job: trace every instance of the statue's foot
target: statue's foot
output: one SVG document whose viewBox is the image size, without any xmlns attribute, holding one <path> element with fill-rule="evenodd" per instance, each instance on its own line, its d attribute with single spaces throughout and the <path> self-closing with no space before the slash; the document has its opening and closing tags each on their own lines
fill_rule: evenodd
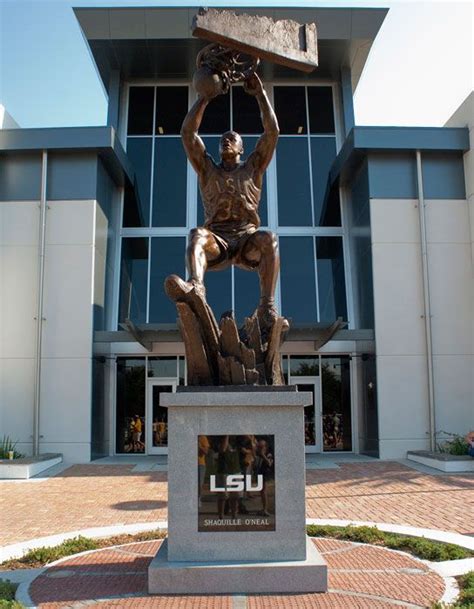
<svg viewBox="0 0 474 609">
<path fill-rule="evenodd" d="M 277 319 L 281 317 L 273 303 L 265 303 L 259 305 L 256 311 L 256 313 L 259 323 L 261 329 L 270 329 L 274 324 Z M 289 327 L 288 321 L 284 318 L 284 326 L 283 331 L 286 331 Z"/>
<path fill-rule="evenodd" d="M 206 293 L 204 284 L 195 280 L 185 281 L 176 275 L 169 275 L 165 281 L 165 289 L 168 295 L 172 300 L 177 301 L 186 300 L 193 292 L 205 301 L 206 299 Z"/>
</svg>

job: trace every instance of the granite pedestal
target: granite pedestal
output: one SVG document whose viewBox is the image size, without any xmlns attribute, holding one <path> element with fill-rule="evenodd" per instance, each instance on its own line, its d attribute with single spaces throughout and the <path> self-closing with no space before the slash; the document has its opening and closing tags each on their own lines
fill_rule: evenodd
<svg viewBox="0 0 474 609">
<path fill-rule="evenodd" d="M 314 546 L 307 538 L 305 528 L 304 407 L 312 402 L 312 394 L 303 392 L 262 390 L 248 391 L 227 391 L 211 388 L 207 391 L 201 390 L 161 395 L 161 405 L 168 407 L 168 537 L 149 566 L 149 593 L 178 594 L 315 592 L 327 590 L 327 566 Z M 199 507 L 198 474 L 198 437 L 250 436 L 272 438 L 274 457 L 273 513 L 271 519 L 273 530 L 226 530 L 210 531 L 198 530 Z"/>
</svg>

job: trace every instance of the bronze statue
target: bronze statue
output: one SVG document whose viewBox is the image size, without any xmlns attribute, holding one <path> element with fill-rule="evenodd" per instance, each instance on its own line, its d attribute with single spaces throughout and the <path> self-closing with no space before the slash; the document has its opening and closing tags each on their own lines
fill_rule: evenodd
<svg viewBox="0 0 474 609">
<path fill-rule="evenodd" d="M 217 165 L 208 154 L 198 132 L 206 107 L 212 98 L 200 96 L 186 116 L 181 129 L 182 140 L 188 158 L 197 173 L 205 214 L 205 225 L 191 230 L 187 252 L 187 264 L 189 275 L 188 285 L 181 285 L 184 290 L 195 290 L 205 299 L 204 275 L 207 270 L 221 270 L 232 264 L 244 269 L 258 272 L 260 285 L 260 303 L 256 312 L 261 327 L 270 327 L 278 316 L 274 303 L 274 293 L 279 268 L 278 245 L 275 235 L 269 231 L 258 230 L 260 223 L 258 212 L 264 173 L 270 162 L 276 147 L 279 131 L 277 119 L 259 77 L 254 72 L 244 83 L 244 91 L 256 98 L 260 109 L 264 132 L 253 151 L 245 161 L 240 160 L 244 151 L 242 140 L 238 133 L 230 131 L 222 135 L 219 148 L 221 162 Z"/>
</svg>

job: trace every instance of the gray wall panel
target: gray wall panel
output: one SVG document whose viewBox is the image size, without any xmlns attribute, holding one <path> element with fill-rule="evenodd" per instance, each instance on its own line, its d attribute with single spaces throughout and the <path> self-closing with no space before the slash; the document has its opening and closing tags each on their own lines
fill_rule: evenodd
<svg viewBox="0 0 474 609">
<path fill-rule="evenodd" d="M 41 187 L 41 152 L 34 153 L 4 153 L 0 154 L 0 201 L 31 200 L 39 200 Z"/>
<path fill-rule="evenodd" d="M 49 153 L 48 158 L 48 167 L 47 196 L 48 200 L 60 200 L 95 199 L 97 190 L 97 153 L 72 153 L 62 152 L 60 153 Z"/>
<path fill-rule="evenodd" d="M 463 157 L 459 154 L 452 154 L 432 152 L 422 152 L 422 166 L 424 197 L 430 199 L 465 199 L 466 196 Z"/>
<path fill-rule="evenodd" d="M 417 198 L 417 182 L 416 161 L 414 153 L 374 153 L 369 155 L 369 189 L 371 198 L 393 198 L 397 199 L 406 198 Z"/>
</svg>

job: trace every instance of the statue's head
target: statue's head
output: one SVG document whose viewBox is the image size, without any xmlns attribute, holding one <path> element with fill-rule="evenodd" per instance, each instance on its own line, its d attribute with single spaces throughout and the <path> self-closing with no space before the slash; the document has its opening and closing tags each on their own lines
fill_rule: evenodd
<svg viewBox="0 0 474 609">
<path fill-rule="evenodd" d="M 240 135 L 234 131 L 228 131 L 221 136 L 219 147 L 219 152 L 222 160 L 231 159 L 238 157 L 243 154 L 244 151 L 242 139 Z"/>
</svg>

